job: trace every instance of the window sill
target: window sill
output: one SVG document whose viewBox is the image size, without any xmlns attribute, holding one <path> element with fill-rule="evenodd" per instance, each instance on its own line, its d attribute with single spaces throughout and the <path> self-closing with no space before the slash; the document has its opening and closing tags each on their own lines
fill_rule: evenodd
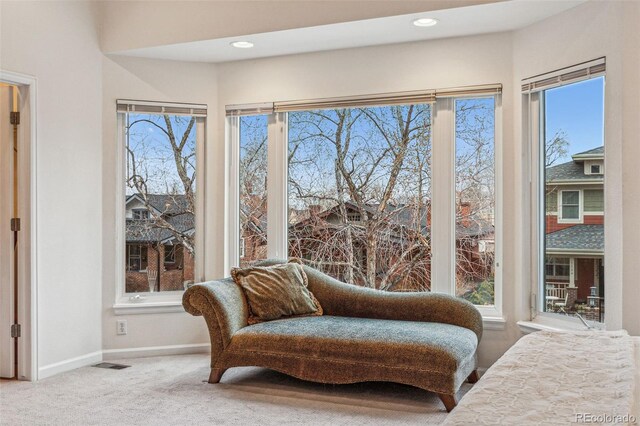
<svg viewBox="0 0 640 426">
<path fill-rule="evenodd" d="M 534 320 L 528 321 L 518 321 L 517 324 L 523 334 L 529 334 L 533 332 L 544 330 L 549 331 L 584 331 L 588 329 L 576 318 L 567 319 L 563 318 L 556 318 L 538 315 Z M 593 329 L 604 329 L 604 324 L 589 322 Z"/>
<path fill-rule="evenodd" d="M 116 315 L 150 314 L 167 313 L 184 313 L 185 311 L 181 301 L 176 301 L 154 302 L 152 301 L 148 302 L 142 301 L 144 302 L 135 302 L 117 303 L 113 305 L 114 313 Z"/>
<path fill-rule="evenodd" d="M 506 321 L 503 317 L 483 316 L 483 330 L 505 330 L 506 326 Z"/>
</svg>

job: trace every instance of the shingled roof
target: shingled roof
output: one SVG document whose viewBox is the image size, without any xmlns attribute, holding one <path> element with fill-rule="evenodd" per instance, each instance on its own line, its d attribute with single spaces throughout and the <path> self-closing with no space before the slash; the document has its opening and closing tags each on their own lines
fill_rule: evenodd
<svg viewBox="0 0 640 426">
<path fill-rule="evenodd" d="M 582 250 L 598 252 L 604 252 L 604 225 L 576 225 L 546 235 L 546 247 L 547 251 L 560 250 L 566 251 L 571 250 Z"/>
<path fill-rule="evenodd" d="M 163 219 L 168 223 L 176 230 L 182 234 L 188 234 L 194 230 L 195 223 L 193 214 L 188 211 L 188 202 L 185 195 L 148 194 L 149 205 L 162 214 Z M 140 243 L 152 243 L 168 241 L 175 236 L 169 229 L 165 229 L 156 225 L 156 221 L 152 218 L 145 220 L 138 220 L 126 219 L 126 241 Z M 135 198 L 142 199 L 139 194 L 134 194 L 127 197 L 127 201 Z"/>
<path fill-rule="evenodd" d="M 604 154 L 604 147 L 602 146 L 596 148 L 575 154 L 572 157 L 574 160 L 546 168 L 546 182 L 565 181 L 579 181 L 583 180 L 598 181 L 602 181 L 603 177 L 600 175 L 586 175 L 584 172 L 584 167 L 583 163 L 585 159 Z"/>
</svg>

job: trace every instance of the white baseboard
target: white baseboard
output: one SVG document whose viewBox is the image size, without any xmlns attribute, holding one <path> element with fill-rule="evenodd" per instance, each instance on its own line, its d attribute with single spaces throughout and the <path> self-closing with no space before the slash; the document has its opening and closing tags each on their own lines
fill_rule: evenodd
<svg viewBox="0 0 640 426">
<path fill-rule="evenodd" d="M 44 366 L 38 369 L 38 380 L 44 379 L 63 372 L 101 362 L 103 358 L 103 351 L 98 351 L 90 353 L 84 355 Z"/>
<path fill-rule="evenodd" d="M 105 360 L 109 360 L 156 356 L 176 355 L 206 353 L 210 353 L 211 345 L 207 343 L 208 344 L 188 344 L 178 345 L 158 346 L 120 349 L 110 349 L 102 351 L 104 361 Z"/>
<path fill-rule="evenodd" d="M 185 344 L 183 345 L 175 345 L 117 349 L 113 349 L 93 352 L 84 355 L 41 367 L 38 370 L 38 380 L 44 379 L 58 374 L 78 368 L 98 363 L 104 360 L 110 360 L 155 356 L 178 355 L 204 353 L 210 353 L 211 348 L 211 344 Z"/>
</svg>

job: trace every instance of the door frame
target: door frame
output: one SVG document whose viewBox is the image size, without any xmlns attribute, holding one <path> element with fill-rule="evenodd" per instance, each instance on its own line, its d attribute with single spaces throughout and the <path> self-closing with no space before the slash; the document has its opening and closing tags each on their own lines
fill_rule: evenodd
<svg viewBox="0 0 640 426">
<path fill-rule="evenodd" d="M 18 342 L 18 368 L 17 375 L 19 380 L 34 381 L 38 379 L 37 322 L 38 307 L 37 274 L 37 184 L 36 178 L 37 130 L 36 114 L 37 110 L 37 77 L 0 69 L 0 82 L 11 84 L 19 87 L 21 92 L 28 95 L 21 98 L 21 120 L 18 143 L 22 148 L 22 160 L 19 156 L 18 180 L 19 188 L 18 201 L 22 225 L 19 236 L 18 253 L 19 268 L 18 281 L 18 317 L 21 328 L 21 336 Z"/>
</svg>

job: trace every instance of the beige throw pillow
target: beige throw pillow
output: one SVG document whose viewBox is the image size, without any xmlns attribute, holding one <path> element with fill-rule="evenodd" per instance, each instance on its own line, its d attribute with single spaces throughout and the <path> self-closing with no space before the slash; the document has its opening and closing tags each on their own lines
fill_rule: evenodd
<svg viewBox="0 0 640 426">
<path fill-rule="evenodd" d="M 293 316 L 322 315 L 322 309 L 318 301 L 307 288 L 307 277 L 301 264 L 293 263 L 288 263 L 279 265 L 264 267 L 232 268 L 231 274 L 236 284 L 242 288 L 247 299 L 250 309 L 249 323 L 253 324 L 258 322 Z"/>
</svg>

